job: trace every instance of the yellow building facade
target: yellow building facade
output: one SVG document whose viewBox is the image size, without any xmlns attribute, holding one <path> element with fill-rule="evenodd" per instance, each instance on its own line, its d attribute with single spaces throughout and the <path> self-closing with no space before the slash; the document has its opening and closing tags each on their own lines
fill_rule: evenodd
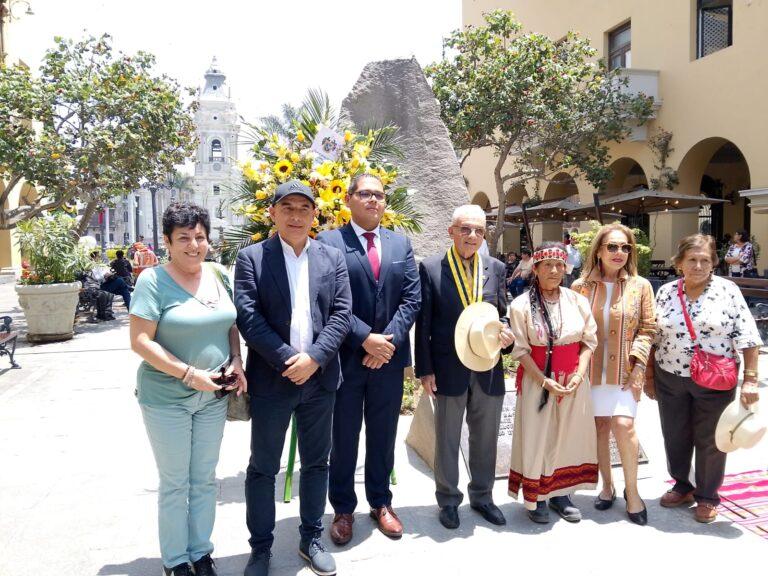
<svg viewBox="0 0 768 576">
<path fill-rule="evenodd" d="M 725 199 L 725 203 L 716 206 L 655 213 L 628 222 L 647 228 L 654 251 L 653 259 L 669 259 L 681 237 L 699 231 L 711 233 L 717 238 L 745 227 L 762 247 L 757 269 L 768 269 L 768 62 L 764 40 L 768 37 L 768 0 L 463 0 L 463 25 L 483 25 L 483 14 L 495 9 L 512 10 L 526 31 L 537 31 L 558 40 L 571 29 L 588 38 L 603 59 L 623 69 L 629 80 L 629 90 L 655 97 L 655 117 L 621 143 L 610 145 L 612 180 L 603 190 L 596 190 L 586 181 L 563 174 L 537 187 L 544 201 L 577 195 L 582 203 L 591 202 L 596 191 L 601 198 L 645 186 L 658 175 L 657 160 L 647 141 L 660 127 L 672 133 L 672 152 L 666 164 L 678 172 L 679 182 L 674 192 Z M 492 174 L 494 159 L 489 150 L 474 153 L 462 166 L 473 203 L 486 207 L 499 205 Z M 563 223 L 536 223 L 533 230 L 534 241 L 561 239 Z M 519 248 L 519 230 L 505 230 L 503 250 Z M 507 203 L 520 203 L 531 187 L 507 191 Z"/>
</svg>

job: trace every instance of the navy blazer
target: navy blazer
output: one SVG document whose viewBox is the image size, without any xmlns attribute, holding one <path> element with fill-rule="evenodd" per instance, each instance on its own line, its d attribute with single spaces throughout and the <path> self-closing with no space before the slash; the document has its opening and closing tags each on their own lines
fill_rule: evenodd
<svg viewBox="0 0 768 576">
<path fill-rule="evenodd" d="M 446 255 L 428 257 L 422 261 L 419 268 L 422 292 L 422 306 L 416 323 L 415 344 L 416 363 L 415 372 L 417 377 L 434 374 L 438 393 L 447 396 L 459 396 L 469 388 L 471 371 L 460 362 L 455 350 L 455 327 L 463 307 Z M 496 305 L 502 322 L 508 323 L 505 277 L 506 267 L 501 261 L 488 256 L 481 256 L 484 277 L 483 288 L 483 301 Z M 480 387 L 489 395 L 504 395 L 505 388 L 501 357 L 496 366 L 487 372 L 474 372 Z"/>
<path fill-rule="evenodd" d="M 340 350 L 342 369 L 345 374 L 369 370 L 361 364 L 366 353 L 362 344 L 371 332 L 381 334 L 393 334 L 392 342 L 396 348 L 395 354 L 380 370 L 396 369 L 400 371 L 411 364 L 410 330 L 415 321 L 421 302 L 420 282 L 413 252 L 409 238 L 380 226 L 381 249 L 379 281 L 375 280 L 366 251 L 350 223 L 338 229 L 322 232 L 317 239 L 342 251 L 345 256 L 352 292 L 352 315 L 351 328 Z"/>
<path fill-rule="evenodd" d="M 276 390 L 285 385 L 296 386 L 281 374 L 287 369 L 285 362 L 298 352 L 290 344 L 290 330 L 292 311 L 289 285 L 282 245 L 278 236 L 274 235 L 269 239 L 241 250 L 237 256 L 235 274 L 235 302 L 237 310 L 237 325 L 248 347 L 246 374 L 251 392 Z M 310 381 L 315 380 L 328 390 L 336 390 L 342 381 L 338 351 L 349 329 L 352 302 L 346 265 L 341 251 L 310 239 L 308 254 L 310 305 L 313 327 L 312 344 L 306 352 L 321 366 Z"/>
</svg>

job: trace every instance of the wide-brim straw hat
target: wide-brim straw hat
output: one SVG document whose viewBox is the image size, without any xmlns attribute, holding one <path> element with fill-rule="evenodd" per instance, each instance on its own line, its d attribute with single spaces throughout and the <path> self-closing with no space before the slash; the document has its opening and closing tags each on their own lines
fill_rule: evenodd
<svg viewBox="0 0 768 576">
<path fill-rule="evenodd" d="M 460 361 L 468 368 L 477 372 L 488 371 L 498 363 L 501 350 L 499 335 L 503 327 L 496 307 L 486 302 L 479 302 L 467 306 L 460 315 L 455 328 L 455 348 Z"/>
<path fill-rule="evenodd" d="M 733 402 L 729 404 L 720 416 L 715 433 L 715 439 L 718 449 L 723 452 L 731 452 L 740 448 L 748 449 L 754 447 L 765 435 L 767 428 L 765 420 L 759 416 L 757 403 L 752 404 L 749 408 L 745 408 L 738 397 Z"/>
</svg>

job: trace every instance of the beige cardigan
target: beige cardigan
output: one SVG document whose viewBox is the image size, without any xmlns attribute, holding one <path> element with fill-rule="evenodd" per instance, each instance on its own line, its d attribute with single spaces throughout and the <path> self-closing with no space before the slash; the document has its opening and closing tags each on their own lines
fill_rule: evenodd
<svg viewBox="0 0 768 576">
<path fill-rule="evenodd" d="M 576 280 L 571 288 L 588 298 L 597 326 L 598 345 L 593 354 L 590 367 L 590 382 L 594 385 L 602 384 L 602 373 L 605 338 L 608 338 L 607 352 L 609 356 L 606 365 L 607 372 L 605 383 L 624 385 L 635 363 L 647 364 L 656 329 L 655 304 L 652 287 L 646 279 L 638 276 L 629 276 L 625 270 L 621 270 L 613 292 L 609 316 L 608 334 L 606 335 L 602 318 L 607 291 L 600 277 L 599 269 L 595 269 L 589 277 Z"/>
</svg>

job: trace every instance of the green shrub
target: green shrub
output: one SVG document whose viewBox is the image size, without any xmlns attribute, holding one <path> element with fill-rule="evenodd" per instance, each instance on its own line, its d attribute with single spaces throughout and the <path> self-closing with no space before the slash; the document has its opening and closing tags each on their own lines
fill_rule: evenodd
<svg viewBox="0 0 768 576">
<path fill-rule="evenodd" d="M 62 213 L 21 221 L 18 225 L 18 243 L 26 260 L 19 283 L 28 285 L 43 284 L 66 283 L 75 281 L 78 274 L 88 270 L 93 266 L 85 247 L 78 244 L 75 232 L 77 223 L 75 219 Z"/>
<path fill-rule="evenodd" d="M 421 394 L 422 387 L 420 381 L 415 378 L 406 377 L 404 380 L 402 401 L 401 405 L 400 414 L 405 415 L 413 414 Z"/>
</svg>

